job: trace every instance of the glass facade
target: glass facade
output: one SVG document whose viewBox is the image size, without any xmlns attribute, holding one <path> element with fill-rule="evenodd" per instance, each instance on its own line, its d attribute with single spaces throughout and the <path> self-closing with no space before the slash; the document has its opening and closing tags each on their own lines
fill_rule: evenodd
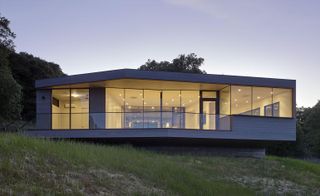
<svg viewBox="0 0 320 196">
<path fill-rule="evenodd" d="M 281 117 L 292 118 L 293 114 L 292 89 L 277 88 L 263 87 L 258 87 L 242 86 L 232 85 L 231 90 L 230 97 L 231 101 L 230 105 L 231 109 L 231 114 L 238 115 L 262 116 L 269 117 Z M 226 109 L 228 102 L 226 97 L 228 96 L 227 90 L 226 93 L 221 94 L 221 102 L 220 106 L 222 111 Z"/>
<path fill-rule="evenodd" d="M 243 86 L 231 86 L 231 114 L 246 115 L 252 115 L 252 89 L 251 87 Z"/>
<path fill-rule="evenodd" d="M 231 85 L 228 85 L 216 91 L 182 90 L 155 90 L 133 89 L 109 88 L 105 88 L 105 112 L 97 113 L 89 113 L 89 89 L 53 89 L 52 92 L 51 116 L 52 120 L 52 129 L 114 129 L 166 128 L 198 129 L 211 130 L 230 130 L 230 115 L 243 115 L 269 117 L 280 117 L 293 118 L 293 94 L 292 89 L 262 87 Z M 88 118 L 99 116 L 101 123 L 95 122 L 89 126 L 89 121 L 94 122 Z M 102 126 L 96 126 L 97 123 Z"/>
<path fill-rule="evenodd" d="M 58 89 L 56 90 L 52 90 L 52 129 L 89 129 L 89 89 Z"/>
</svg>

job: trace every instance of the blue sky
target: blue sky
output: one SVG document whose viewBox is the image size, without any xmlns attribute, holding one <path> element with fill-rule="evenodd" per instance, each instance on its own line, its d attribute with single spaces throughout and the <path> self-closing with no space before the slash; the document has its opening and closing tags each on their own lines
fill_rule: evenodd
<svg viewBox="0 0 320 196">
<path fill-rule="evenodd" d="M 0 10 L 1 14 L 11 20 L 11 28 L 17 35 L 15 42 L 17 51 L 25 51 L 46 60 L 58 63 L 67 74 L 74 74 L 122 68 L 136 68 L 149 59 L 162 60 L 170 60 L 181 54 L 185 54 L 193 52 L 205 59 L 203 68 L 209 73 L 297 79 L 297 106 L 313 106 L 320 98 L 320 0 L 244 0 L 240 1 L 234 0 L 142 0 L 90 0 L 31 0 L 27 1 L 11 0 L 0 0 Z"/>
</svg>

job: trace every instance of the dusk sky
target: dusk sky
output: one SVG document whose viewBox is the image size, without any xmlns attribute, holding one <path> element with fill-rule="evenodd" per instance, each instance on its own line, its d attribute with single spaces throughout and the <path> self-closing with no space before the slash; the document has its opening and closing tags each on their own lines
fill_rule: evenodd
<svg viewBox="0 0 320 196">
<path fill-rule="evenodd" d="M 162 60 L 170 60 L 181 54 L 195 53 L 205 59 L 203 67 L 208 73 L 282 78 L 287 79 L 295 79 L 297 83 L 297 106 L 314 106 L 320 97 L 320 0 L 240 0 L 210 0 L 126 0 L 90 0 L 32 0 L 27 1 L 15 0 L 0 0 L 0 13 L 11 21 L 11 28 L 17 35 L 15 42 L 17 52 L 25 51 L 48 61 L 58 63 L 66 74 L 75 74 L 123 68 L 137 68 L 149 59 Z"/>
</svg>

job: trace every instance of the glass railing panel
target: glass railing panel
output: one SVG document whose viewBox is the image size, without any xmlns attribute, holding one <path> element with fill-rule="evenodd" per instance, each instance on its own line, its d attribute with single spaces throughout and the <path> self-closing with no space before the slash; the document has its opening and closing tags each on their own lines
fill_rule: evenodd
<svg viewBox="0 0 320 196">
<path fill-rule="evenodd" d="M 144 122 L 143 127 L 146 128 L 161 128 L 161 112 L 144 112 L 143 119 L 143 124 Z"/>
<path fill-rule="evenodd" d="M 90 113 L 89 120 L 90 125 L 90 129 L 105 129 L 106 127 L 106 113 Z"/>
<path fill-rule="evenodd" d="M 182 121 L 181 119 L 182 127 L 180 128 L 191 129 L 200 129 L 200 114 L 196 113 L 182 113 Z"/>
<path fill-rule="evenodd" d="M 202 129 L 205 130 L 216 130 L 216 115 L 212 114 L 201 114 L 202 118 Z"/>
<path fill-rule="evenodd" d="M 88 129 L 89 127 L 89 113 L 71 113 L 71 129 Z"/>
<path fill-rule="evenodd" d="M 217 130 L 231 130 L 231 116 L 229 115 L 220 115 L 217 117 L 219 117 L 218 119 Z"/>
<path fill-rule="evenodd" d="M 133 113 L 124 113 L 125 116 L 124 117 L 125 121 L 124 126 L 125 124 L 124 128 L 143 128 L 143 113 L 139 112 L 140 113 L 136 112 L 131 112 Z"/>
<path fill-rule="evenodd" d="M 51 113 L 52 119 L 52 125 L 51 123 L 52 129 L 70 129 L 70 114 L 66 113 L 53 113 L 52 115 Z"/>
<path fill-rule="evenodd" d="M 116 129 L 131 128 L 135 129 L 150 128 L 172 128 L 191 129 L 214 130 L 231 130 L 231 115 L 200 114 L 198 113 L 176 112 L 169 111 L 167 112 L 155 112 L 151 111 L 149 112 L 125 112 L 127 113 L 120 112 L 98 113 L 75 113 L 71 114 L 65 113 L 41 114 L 37 114 L 37 128 L 40 129 Z"/>
<path fill-rule="evenodd" d="M 106 124 L 106 128 L 109 129 L 117 129 L 124 128 L 124 113 L 120 112 L 110 112 L 105 114 Z"/>
</svg>

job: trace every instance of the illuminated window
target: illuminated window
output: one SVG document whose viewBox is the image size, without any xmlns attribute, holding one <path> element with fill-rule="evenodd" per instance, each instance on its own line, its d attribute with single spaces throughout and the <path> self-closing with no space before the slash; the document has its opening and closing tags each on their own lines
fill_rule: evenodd
<svg viewBox="0 0 320 196">
<path fill-rule="evenodd" d="M 290 89 L 277 88 L 273 88 L 273 102 L 274 110 L 273 108 L 274 114 L 274 116 L 283 117 L 292 117 L 292 90 Z"/>
<path fill-rule="evenodd" d="M 160 128 L 161 126 L 161 115 L 160 110 L 161 112 L 160 103 L 160 91 L 152 90 L 144 90 L 144 128 Z"/>
<path fill-rule="evenodd" d="M 252 110 L 251 106 L 252 100 L 251 102 L 252 96 L 252 92 L 251 87 L 245 86 L 231 86 L 231 112 L 232 114 L 243 115 L 252 115 Z"/>
<path fill-rule="evenodd" d="M 180 116 L 181 116 L 180 112 L 183 112 L 181 108 L 180 107 L 180 91 L 163 91 L 162 98 L 162 108 L 163 112 L 162 115 L 163 119 L 162 123 L 163 123 L 162 127 L 165 128 L 179 128 L 180 126 L 180 120 L 181 120 Z"/>
<path fill-rule="evenodd" d="M 253 110 L 252 115 L 257 116 L 271 116 L 273 115 L 272 110 L 272 88 L 262 87 L 253 87 Z"/>
<path fill-rule="evenodd" d="M 143 100 L 143 90 L 125 89 L 125 128 L 143 128 L 143 109 L 145 103 L 146 105 L 146 101 Z"/>
<path fill-rule="evenodd" d="M 202 98 L 216 98 L 216 92 L 214 91 L 202 91 Z"/>
<path fill-rule="evenodd" d="M 124 103 L 125 100 L 124 95 L 124 89 L 108 88 L 106 90 L 106 128 L 123 128 L 123 124 L 124 120 L 123 121 Z"/>
<path fill-rule="evenodd" d="M 89 127 L 89 90 L 87 89 L 71 89 L 71 103 L 70 107 L 71 111 L 71 129 L 88 129 Z"/>
<path fill-rule="evenodd" d="M 52 90 L 52 129 L 70 129 L 70 89 L 58 89 L 56 90 Z"/>
<path fill-rule="evenodd" d="M 181 123 L 182 127 L 189 129 L 199 129 L 199 99 L 200 99 L 199 95 L 199 91 L 181 91 L 181 110 L 185 112 L 185 113 L 181 115 Z"/>
<path fill-rule="evenodd" d="M 220 91 L 220 114 L 223 115 L 230 115 L 230 86 L 226 87 L 221 90 Z"/>
</svg>

